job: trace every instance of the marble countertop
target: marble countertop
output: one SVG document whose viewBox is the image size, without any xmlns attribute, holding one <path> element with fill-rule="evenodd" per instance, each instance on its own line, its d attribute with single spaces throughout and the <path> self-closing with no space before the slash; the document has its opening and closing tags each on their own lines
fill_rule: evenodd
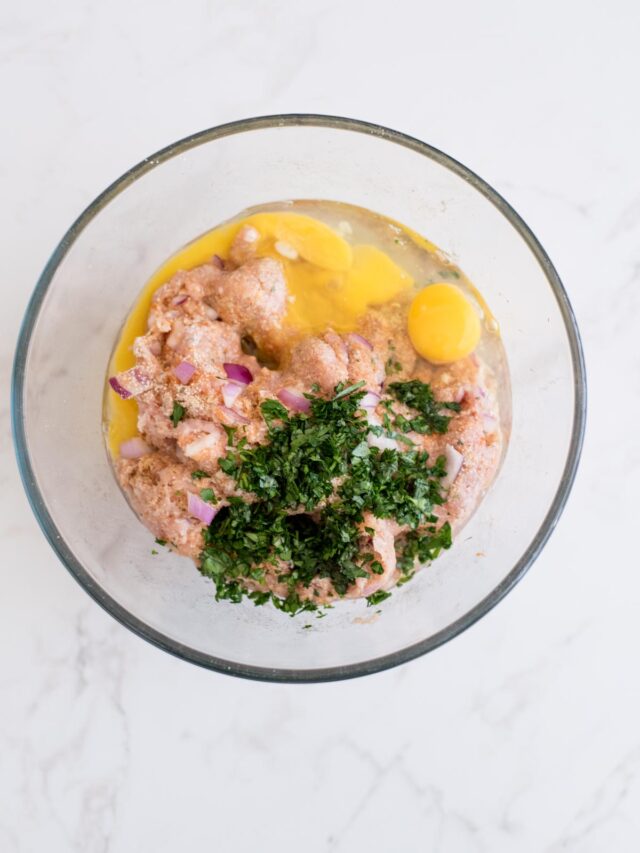
<svg viewBox="0 0 640 853">
<path fill-rule="evenodd" d="M 593 3 L 431 2 L 273 2 L 262 0 L 99 4 L 74 0 L 53 5 L 38 1 L 5 6 L 0 16 L 0 87 L 3 109 L 0 212 L 4 267 L 0 321 L 1 428 L 0 459 L 0 851 L 101 852 L 192 850 L 383 851 L 626 853 L 640 847 L 640 695 L 635 654 L 640 643 L 640 581 L 637 540 L 640 468 L 637 431 L 615 428 L 620 416 L 635 425 L 640 414 L 640 121 L 638 103 L 640 8 L 632 2 Z M 302 687 L 245 682 L 197 669 L 145 644 L 98 608 L 59 564 L 37 527 L 19 482 L 9 436 L 8 385 L 16 331 L 35 280 L 66 226 L 97 193 L 133 163 L 171 141 L 205 127 L 249 115 L 298 111 L 340 114 L 382 123 L 426 140 L 467 164 L 505 195 L 538 235 L 564 280 L 582 329 L 590 381 L 590 408 L 583 460 L 569 505 L 548 546 L 529 574 L 497 608 L 462 636 L 428 656 L 392 671 L 351 682 Z"/>
</svg>

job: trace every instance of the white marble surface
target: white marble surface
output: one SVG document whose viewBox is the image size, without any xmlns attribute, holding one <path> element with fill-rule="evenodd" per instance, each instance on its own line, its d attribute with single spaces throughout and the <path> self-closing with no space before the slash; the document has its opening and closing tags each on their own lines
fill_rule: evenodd
<svg viewBox="0 0 640 853">
<path fill-rule="evenodd" d="M 0 87 L 3 114 L 0 211 L 4 269 L 0 318 L 1 421 L 0 468 L 0 851 L 255 851 L 386 851 L 623 853 L 640 849 L 640 697 L 637 658 L 640 635 L 640 579 L 637 541 L 640 465 L 637 430 L 617 427 L 640 417 L 640 225 L 639 8 L 636 2 L 404 2 L 266 2 L 135 2 L 6 3 L 0 14 Z M 304 687 L 249 683 L 199 670 L 144 644 L 95 606 L 59 564 L 36 527 L 19 483 L 9 438 L 8 381 L 17 327 L 37 275 L 69 222 L 106 184 L 143 156 L 194 130 L 244 116 L 288 111 L 313 111 L 356 116 L 405 130 L 444 149 L 476 170 L 508 198 L 539 235 L 565 282 L 582 328 L 590 377 L 590 415 L 582 466 L 565 515 L 534 569 L 495 611 L 445 648 L 394 671 L 354 682 Z"/>
</svg>

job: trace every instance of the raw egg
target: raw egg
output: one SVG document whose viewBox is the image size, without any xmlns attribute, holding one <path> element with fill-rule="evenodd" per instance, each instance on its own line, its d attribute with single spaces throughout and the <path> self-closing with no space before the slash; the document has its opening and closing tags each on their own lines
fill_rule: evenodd
<svg viewBox="0 0 640 853">
<path fill-rule="evenodd" d="M 410 308 L 408 318 L 408 331 L 412 344 L 419 354 L 432 363 L 439 364 L 457 361 L 471 354 L 478 344 L 481 334 L 480 320 L 476 311 L 470 302 L 460 289 L 448 283 L 441 282 L 427 286 L 415 297 Z"/>
</svg>

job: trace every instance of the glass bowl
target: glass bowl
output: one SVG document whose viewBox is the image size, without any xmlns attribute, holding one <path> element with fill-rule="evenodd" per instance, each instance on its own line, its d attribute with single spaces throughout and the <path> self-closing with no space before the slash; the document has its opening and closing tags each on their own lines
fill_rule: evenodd
<svg viewBox="0 0 640 853">
<path fill-rule="evenodd" d="M 310 115 L 252 118 L 203 131 L 166 148 L 135 166 L 100 195 L 67 231 L 43 272 L 29 304 L 19 338 L 14 366 L 13 428 L 19 466 L 28 497 L 46 537 L 66 567 L 90 595 L 119 621 L 152 643 L 184 659 L 221 672 L 274 681 L 320 681 L 363 675 L 405 662 L 448 641 L 489 611 L 527 571 L 553 530 L 569 494 L 579 458 L 585 419 L 585 375 L 578 330 L 566 293 L 547 255 L 527 226 L 501 196 L 463 165 L 421 141 L 382 127 L 348 119 Z M 106 365 L 123 320 L 148 276 L 181 245 L 247 207 L 286 199 L 326 199 L 359 205 L 402 222 L 436 243 L 462 267 L 484 296 L 500 324 L 512 380 L 512 433 L 507 455 L 495 484 L 455 545 L 386 602 L 379 617 L 363 601 L 340 603 L 319 620 L 308 614 L 291 618 L 273 608 L 214 601 L 214 587 L 188 560 L 164 551 L 153 556 L 153 538 L 129 507 L 112 474 L 101 429 Z"/>
</svg>

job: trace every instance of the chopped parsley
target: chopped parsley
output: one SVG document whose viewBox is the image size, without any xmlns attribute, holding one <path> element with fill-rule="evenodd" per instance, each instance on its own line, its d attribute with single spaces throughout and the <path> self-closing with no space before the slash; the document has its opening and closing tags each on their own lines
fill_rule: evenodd
<svg viewBox="0 0 640 853">
<path fill-rule="evenodd" d="M 217 504 L 218 500 L 212 488 L 204 488 L 200 490 L 200 497 L 205 501 L 213 504 Z"/>
<path fill-rule="evenodd" d="M 460 403 L 436 401 L 429 385 L 418 380 L 411 380 L 403 382 L 393 382 L 388 387 L 395 399 L 418 412 L 418 416 L 408 419 L 401 415 L 397 415 L 394 424 L 403 433 L 412 431 L 422 434 L 434 433 L 443 434 L 447 432 L 451 417 L 441 414 L 442 409 L 460 412 Z"/>
<path fill-rule="evenodd" d="M 234 436 L 237 430 L 237 427 L 233 427 L 222 424 L 223 428 L 227 436 L 227 446 L 232 447 L 234 440 Z"/>
<path fill-rule="evenodd" d="M 391 376 L 392 374 L 401 372 L 403 368 L 401 363 L 397 359 L 390 355 L 385 364 L 385 372 L 386 376 Z"/>
<path fill-rule="evenodd" d="M 238 489 L 253 496 L 251 502 L 233 495 L 205 530 L 200 570 L 216 583 L 216 599 L 238 602 L 245 596 L 259 606 L 268 602 L 289 615 L 316 610 L 314 581 L 328 578 L 338 595 L 344 595 L 356 579 L 384 573 L 384 567 L 372 551 L 373 528 L 364 525 L 365 512 L 379 519 L 393 519 L 409 531 L 400 540 L 399 564 L 405 576 L 412 572 L 416 558 L 426 563 L 452 542 L 448 524 L 436 531 L 434 509 L 444 501 L 439 480 L 446 474 L 444 456 L 432 460 L 424 450 L 380 449 L 367 443 L 369 434 L 382 428 L 370 426 L 361 405 L 364 381 L 349 386 L 337 385 L 332 399 L 306 394 L 311 406 L 307 413 L 290 413 L 278 400 L 266 400 L 260 407 L 269 435 L 265 444 L 249 446 L 243 440 L 233 447 L 231 434 L 226 456 L 220 460 L 220 468 L 235 480 Z M 429 386 L 416 380 L 390 385 L 391 394 L 418 414 L 394 426 L 402 432 L 405 424 L 417 421 L 421 431 L 446 432 L 450 418 L 439 412 L 457 405 L 435 402 Z M 288 590 L 283 598 L 259 587 L 267 575 Z M 377 605 L 391 595 L 382 589 L 367 598 L 368 605 Z M 213 489 L 201 489 L 200 496 L 206 501 L 217 502 Z M 392 400 L 387 401 L 389 415 L 393 416 Z"/>
<path fill-rule="evenodd" d="M 367 606 L 375 606 L 381 603 L 391 597 L 392 593 L 387 591 L 379 590 L 367 597 Z"/>
<path fill-rule="evenodd" d="M 191 475 L 192 479 L 197 480 L 209 477 L 210 475 L 206 472 L 202 470 L 196 470 L 191 473 Z"/>
<path fill-rule="evenodd" d="M 155 538 L 155 543 L 161 546 L 166 546 L 167 542 L 168 541 L 163 539 L 157 538 Z"/>
<path fill-rule="evenodd" d="M 450 523 L 446 522 L 438 530 L 433 526 L 422 532 L 412 531 L 408 532 L 400 546 L 397 565 L 406 577 L 407 581 L 414 574 L 416 560 L 419 564 L 434 560 L 440 554 L 441 550 L 450 548 L 452 543 Z"/>
<path fill-rule="evenodd" d="M 183 419 L 186 412 L 185 407 L 175 400 L 173 404 L 173 409 L 170 417 L 173 424 L 174 428 L 177 427 L 178 423 Z"/>
</svg>

